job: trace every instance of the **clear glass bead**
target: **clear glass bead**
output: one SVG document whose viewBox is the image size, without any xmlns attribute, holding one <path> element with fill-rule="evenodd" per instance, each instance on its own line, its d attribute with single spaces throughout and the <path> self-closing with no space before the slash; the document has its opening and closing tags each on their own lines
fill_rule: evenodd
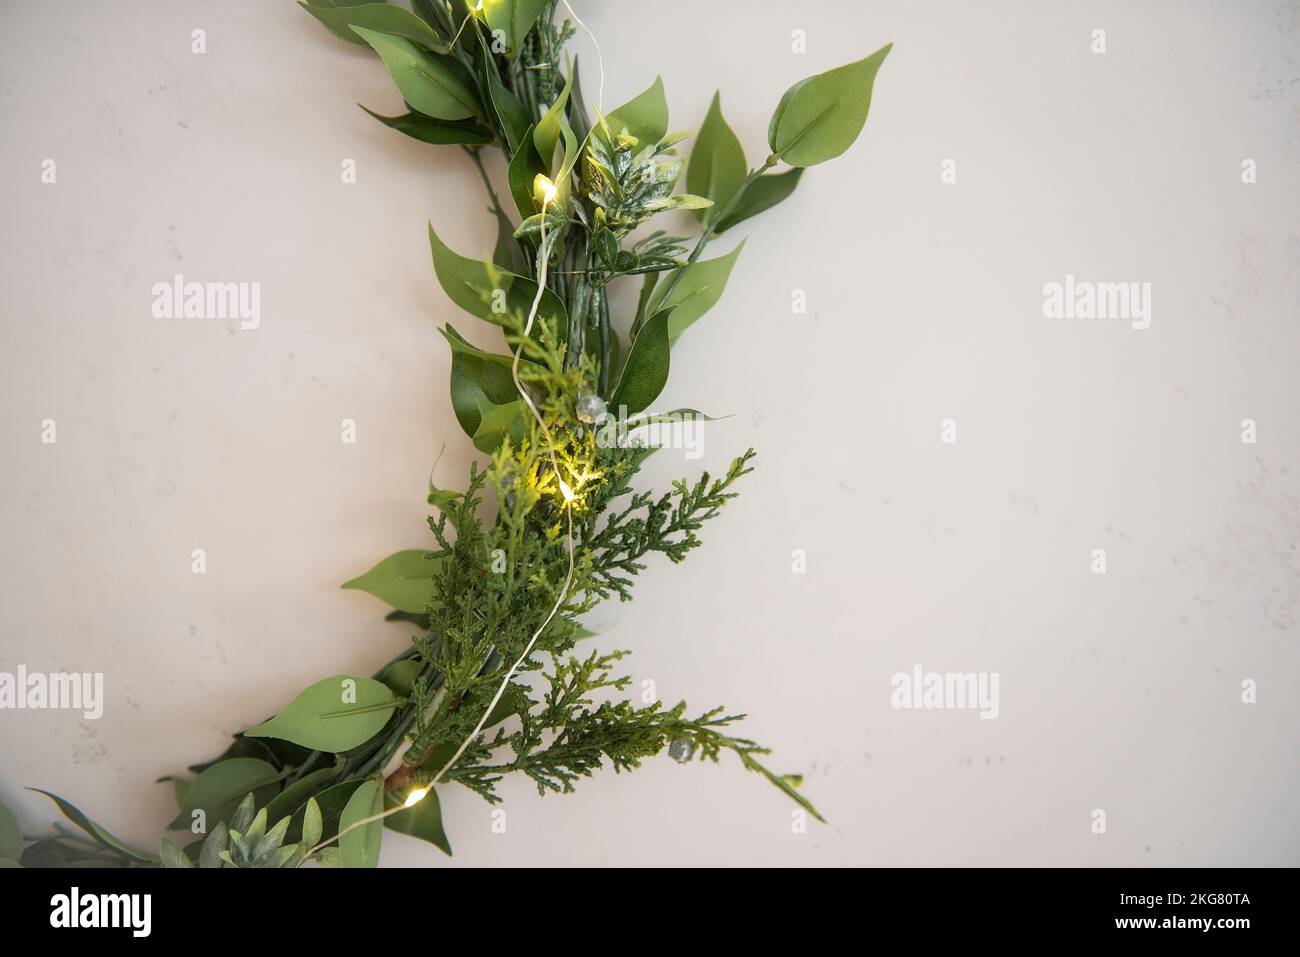
<svg viewBox="0 0 1300 957">
<path fill-rule="evenodd" d="M 595 423 L 605 415 L 607 410 L 606 404 L 600 396 L 592 394 L 580 396 L 576 403 L 576 413 L 580 421 L 587 424 Z"/>
</svg>

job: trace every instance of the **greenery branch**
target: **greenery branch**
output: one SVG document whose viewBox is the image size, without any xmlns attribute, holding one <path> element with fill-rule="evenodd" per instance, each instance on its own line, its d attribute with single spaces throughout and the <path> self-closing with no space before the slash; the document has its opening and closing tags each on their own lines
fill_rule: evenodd
<svg viewBox="0 0 1300 957">
<path fill-rule="evenodd" d="M 331 866 L 375 866 L 385 829 L 412 835 L 451 853 L 437 792 L 455 783 L 495 804 L 500 783 L 512 775 L 528 779 L 541 794 L 567 793 L 603 767 L 627 772 L 667 750 L 674 759 L 715 761 L 729 753 L 797 804 L 796 812 L 822 817 L 798 789 L 802 779 L 767 769 L 765 747 L 733 732 L 743 714 L 627 699 L 626 651 L 583 650 L 583 617 L 604 600 L 631 600 L 636 578 L 656 555 L 682 563 L 754 467 L 753 449 L 735 458 L 723 475 L 682 479 L 660 494 L 640 486 L 640 470 L 654 449 L 624 436 L 615 426 L 664 420 L 645 412 L 661 394 L 682 335 L 717 304 L 744 243 L 709 261 L 701 253 L 717 237 L 790 197 L 805 169 L 843 154 L 860 135 L 888 45 L 864 59 L 802 80 L 784 94 L 772 115 L 765 162 L 751 169 L 715 95 L 686 162 L 678 154 L 687 134 L 672 134 L 662 81 L 607 113 L 586 106 L 578 64 L 565 53 L 576 26 L 557 15 L 557 0 L 413 0 L 412 5 L 315 0 L 301 6 L 339 39 L 379 55 L 407 112 L 372 117 L 397 132 L 437 147 L 461 146 L 483 182 L 498 234 L 487 261 L 459 255 L 428 227 L 435 276 L 455 307 L 501 329 L 505 351 L 480 350 L 448 323 L 440 330 L 451 349 L 450 397 L 455 419 L 486 460 L 471 464 L 463 490 L 428 488 L 430 545 L 396 552 L 344 586 L 373 594 L 415 632 L 410 645 L 369 676 L 333 675 L 312 683 L 269 720 L 237 734 L 223 755 L 168 778 L 180 807 L 168 830 L 188 837 L 179 845 L 164 837 L 156 854 L 130 848 L 63 798 L 49 795 L 86 837 L 64 832 L 23 840 L 11 815 L 0 807 L 0 860 L 35 866 L 296 867 L 309 860 Z M 642 286 L 623 335 L 610 310 L 610 288 L 628 280 Z M 503 191 L 495 186 L 481 155 L 489 148 L 502 150 L 508 168 Z"/>
</svg>

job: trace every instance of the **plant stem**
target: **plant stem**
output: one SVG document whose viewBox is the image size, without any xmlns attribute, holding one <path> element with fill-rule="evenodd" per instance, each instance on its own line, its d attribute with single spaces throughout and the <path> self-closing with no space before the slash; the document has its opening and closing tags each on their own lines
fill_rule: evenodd
<svg viewBox="0 0 1300 957">
<path fill-rule="evenodd" d="M 372 772 L 385 766 L 391 758 L 400 744 L 406 732 L 414 721 L 416 716 L 414 706 L 408 705 L 402 718 L 382 746 L 375 751 L 367 761 L 352 772 L 353 776 L 364 778 Z"/>
<path fill-rule="evenodd" d="M 573 263 L 577 268 L 569 287 L 569 298 L 565 305 L 569 312 L 569 330 L 565 361 L 565 368 L 577 367 L 585 350 L 586 317 L 590 300 L 591 290 L 589 271 L 591 254 L 585 233 L 579 231 L 573 246 Z"/>
<path fill-rule="evenodd" d="M 305 775 L 327 752 L 313 751 L 308 756 L 298 767 L 294 769 L 294 773 L 288 778 L 287 783 L 292 784 Z M 414 657 L 418 651 L 413 647 L 409 647 L 391 659 L 371 676 L 377 680 L 382 673 L 396 663 Z M 388 755 L 383 758 L 385 764 L 391 754 L 391 749 Z M 387 745 L 383 748 L 377 750 L 381 751 L 386 749 Z M 346 772 L 346 765 L 341 769 Z M 441 680 L 440 675 L 437 680 Z M 394 745 L 392 750 L 396 750 Z"/>
<path fill-rule="evenodd" d="M 769 155 L 764 164 L 759 168 L 751 170 L 741 185 L 726 204 L 717 211 L 716 215 L 712 216 L 692 251 L 685 266 L 675 271 L 668 281 L 660 301 L 666 300 L 680 280 L 686 269 L 697 261 L 705 246 L 712 238 L 717 226 L 735 207 L 748 189 L 758 178 L 776 165 L 778 160 L 777 155 Z"/>
<path fill-rule="evenodd" d="M 603 284 L 596 288 L 597 303 L 599 311 L 599 353 L 598 394 L 604 397 L 608 397 L 612 360 L 612 338 L 608 297 Z"/>
<path fill-rule="evenodd" d="M 568 305 L 571 311 L 569 335 L 565 357 L 565 368 L 573 368 L 578 365 L 585 351 L 586 335 L 586 319 L 589 307 L 590 288 L 585 275 L 578 278 L 572 302 Z"/>
<path fill-rule="evenodd" d="M 491 183 L 480 155 L 480 151 L 463 145 L 464 150 L 471 158 L 479 173 L 491 203 L 494 214 L 498 217 L 506 217 L 500 202 L 498 196 Z"/>
</svg>

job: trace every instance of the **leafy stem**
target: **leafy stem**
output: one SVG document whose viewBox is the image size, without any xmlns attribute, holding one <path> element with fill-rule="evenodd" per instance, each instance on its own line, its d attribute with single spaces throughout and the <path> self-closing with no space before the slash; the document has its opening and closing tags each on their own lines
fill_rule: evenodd
<svg viewBox="0 0 1300 957">
<path fill-rule="evenodd" d="M 697 261 L 707 243 L 712 239 L 717 227 L 736 207 L 750 186 L 762 176 L 776 166 L 779 157 L 774 154 L 768 156 L 763 165 L 750 171 L 736 191 L 731 197 L 710 219 L 689 255 L 686 265 L 688 267 Z M 671 274 L 660 300 L 665 300 L 677 286 L 686 270 L 685 266 Z"/>
<path fill-rule="evenodd" d="M 491 210 L 498 219 L 507 218 L 498 196 L 487 173 L 481 158 L 479 149 L 463 146 L 464 150 L 470 157 L 478 171 L 491 204 Z"/>
</svg>

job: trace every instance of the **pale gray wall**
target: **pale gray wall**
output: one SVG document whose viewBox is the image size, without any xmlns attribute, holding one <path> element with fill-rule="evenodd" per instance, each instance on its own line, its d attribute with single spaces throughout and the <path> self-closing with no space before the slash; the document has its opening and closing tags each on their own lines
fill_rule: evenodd
<svg viewBox="0 0 1300 957">
<path fill-rule="evenodd" d="M 636 650 L 629 667 L 666 697 L 750 712 L 744 730 L 775 748 L 774 767 L 807 771 L 807 791 L 833 823 L 792 835 L 787 802 L 734 764 L 679 767 L 665 756 L 632 777 L 604 773 L 570 797 L 539 800 L 525 781 L 507 783 L 508 835 L 490 834 L 487 805 L 460 789 L 443 797 L 457 863 L 1294 864 L 1300 858 L 1298 734 L 1300 231 L 1300 9 L 1295 2 L 926 3 L 661 1 L 579 4 L 609 63 L 606 106 L 621 102 L 662 72 L 678 129 L 698 126 L 715 86 L 753 161 L 764 155 L 767 115 L 789 83 L 894 42 L 866 133 L 847 157 L 808 172 L 795 200 L 737 232 L 751 236 L 722 305 L 683 338 L 664 403 L 735 415 L 708 432 L 707 467 L 753 444 L 761 466 L 686 566 L 655 562 L 631 603 L 599 612 L 600 644 Z M 447 351 L 434 326 L 449 319 L 487 344 L 492 335 L 450 307 L 433 279 L 424 234 L 427 218 L 467 254 L 487 251 L 491 226 L 470 164 L 382 129 L 352 104 L 394 112 L 399 102 L 377 60 L 333 38 L 290 2 L 5 2 L 0 13 L 0 272 L 4 401 L 0 405 L 0 636 L 4 669 L 105 671 L 109 698 L 101 721 L 58 712 L 0 713 L 4 798 L 29 823 L 55 816 L 24 784 L 57 789 L 125 837 L 146 844 L 173 811 L 168 788 L 149 782 L 223 748 L 226 733 L 263 718 L 309 681 L 343 670 L 366 673 L 405 641 L 374 600 L 336 585 L 394 549 L 425 544 L 423 487 L 439 446 L 441 485 L 458 484 L 471 454 L 446 400 Z M 262 283 L 262 327 L 153 318 L 150 287 L 180 272 L 193 279 Z M 891 709 L 890 676 L 913 667 L 1001 674 L 1001 716 Z M 1043 318 L 1041 287 L 1066 276 L 1153 284 L 1152 325 Z M 386 862 L 445 864 L 438 852 L 393 838 Z M 701 466 L 666 452 L 651 471 L 658 481 Z M 589 98 L 596 100 L 594 56 L 581 40 Z M 359 422 L 359 445 L 339 442 L 340 419 Z M 208 575 L 190 574 L 190 550 L 207 549 Z M 808 315 L 790 315 L 792 289 L 807 291 Z M 57 445 L 39 443 L 43 418 L 57 420 Z M 1092 809 L 1108 812 L 1108 834 L 1090 833 Z M 1106 549 L 1108 574 L 1090 573 L 1092 549 Z M 193 28 L 207 30 L 208 53 L 189 52 Z M 359 183 L 339 182 L 344 158 L 357 160 Z M 1108 53 L 1089 53 L 1092 29 L 1106 30 Z M 1242 159 L 1257 161 L 1258 184 L 1241 184 Z M 1258 704 L 1239 702 L 1245 678 L 1258 681 Z M 942 419 L 957 421 L 957 444 L 939 442 Z M 40 183 L 43 159 L 57 160 L 57 184 Z M 1245 417 L 1258 422 L 1258 444 L 1240 442 Z M 791 550 L 806 550 L 807 574 L 791 574 Z M 793 29 L 807 31 L 807 53 L 791 53 Z M 957 184 L 939 181 L 946 158 L 957 161 Z"/>
</svg>

